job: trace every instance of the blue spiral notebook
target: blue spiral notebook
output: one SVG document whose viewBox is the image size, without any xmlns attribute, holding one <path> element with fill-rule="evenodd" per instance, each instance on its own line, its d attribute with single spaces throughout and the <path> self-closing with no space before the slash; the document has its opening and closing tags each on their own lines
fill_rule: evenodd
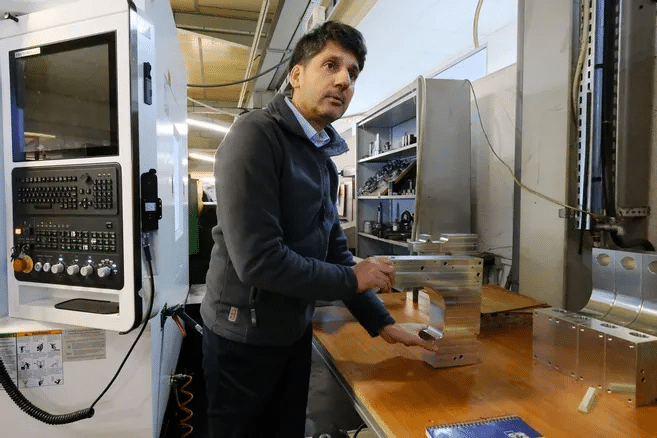
<svg viewBox="0 0 657 438">
<path fill-rule="evenodd" d="M 503 417 L 489 418 L 476 421 L 431 426 L 426 428 L 426 434 L 428 438 L 543 438 L 542 435 L 532 428 L 518 416 L 505 416 Z"/>
</svg>

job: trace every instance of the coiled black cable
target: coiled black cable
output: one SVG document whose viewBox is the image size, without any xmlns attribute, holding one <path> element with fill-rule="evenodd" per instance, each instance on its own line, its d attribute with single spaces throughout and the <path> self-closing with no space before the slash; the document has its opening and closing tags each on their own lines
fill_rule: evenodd
<svg viewBox="0 0 657 438">
<path fill-rule="evenodd" d="M 71 423 L 92 417 L 95 414 L 94 407 L 109 389 L 117 378 L 131 353 L 144 332 L 153 309 L 154 301 L 154 284 L 152 262 L 149 243 L 147 235 L 143 235 L 143 249 L 149 270 L 149 274 L 151 289 L 151 297 L 147 312 L 141 329 L 112 379 L 106 387 L 89 408 L 80 410 L 66 414 L 51 414 L 37 407 L 24 397 L 9 375 L 6 369 L 2 358 L 0 358 L 0 383 L 15 404 L 23 411 L 32 417 L 44 423 L 51 425 L 59 425 Z"/>
<path fill-rule="evenodd" d="M 65 414 L 51 414 L 37 407 L 24 397 L 15 384 L 9 375 L 1 358 L 0 359 L 0 383 L 14 403 L 22 410 L 32 417 L 47 424 L 54 425 L 60 425 L 75 422 L 84 419 L 91 418 L 94 414 L 94 410 L 92 407 Z"/>
</svg>

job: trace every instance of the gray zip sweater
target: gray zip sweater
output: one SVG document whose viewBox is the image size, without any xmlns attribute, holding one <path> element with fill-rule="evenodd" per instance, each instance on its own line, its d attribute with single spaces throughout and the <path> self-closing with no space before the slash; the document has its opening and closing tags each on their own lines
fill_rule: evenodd
<svg viewBox="0 0 657 438">
<path fill-rule="evenodd" d="M 288 345 L 299 339 L 311 322 L 316 300 L 342 300 L 361 325 L 374 337 L 384 325 L 393 324 L 394 320 L 372 291 L 357 293 L 357 280 L 352 267 L 354 263 L 335 208 L 338 182 L 337 171 L 330 157 L 346 147 L 345 142 L 330 125 L 325 129 L 332 141 L 319 149 L 309 140 L 282 96 L 278 94 L 265 109 L 250 112 L 237 120 L 218 149 L 215 162 L 218 225 L 211 230 L 214 242 L 206 283 L 207 291 L 201 306 L 201 314 L 204 324 L 217 334 L 233 341 L 256 344 Z"/>
</svg>

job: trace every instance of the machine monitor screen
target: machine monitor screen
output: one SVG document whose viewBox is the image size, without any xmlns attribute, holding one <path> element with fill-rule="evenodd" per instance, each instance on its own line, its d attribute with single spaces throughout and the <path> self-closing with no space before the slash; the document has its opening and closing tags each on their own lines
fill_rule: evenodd
<svg viewBox="0 0 657 438">
<path fill-rule="evenodd" d="M 14 162 L 69 159 L 118 155 L 117 75 L 116 70 L 116 34 L 112 32 L 74 40 L 11 51 L 9 56 L 12 115 L 12 142 Z"/>
</svg>

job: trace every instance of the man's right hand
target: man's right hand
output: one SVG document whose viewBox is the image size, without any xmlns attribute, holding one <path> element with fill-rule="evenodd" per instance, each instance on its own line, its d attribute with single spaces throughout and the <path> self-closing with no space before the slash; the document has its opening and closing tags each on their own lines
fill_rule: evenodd
<svg viewBox="0 0 657 438">
<path fill-rule="evenodd" d="M 353 268 L 358 281 L 358 292 L 362 292 L 369 289 L 377 288 L 384 292 L 392 292 L 392 287 L 395 281 L 394 263 L 391 259 L 385 258 L 367 258 L 356 264 Z"/>
</svg>

